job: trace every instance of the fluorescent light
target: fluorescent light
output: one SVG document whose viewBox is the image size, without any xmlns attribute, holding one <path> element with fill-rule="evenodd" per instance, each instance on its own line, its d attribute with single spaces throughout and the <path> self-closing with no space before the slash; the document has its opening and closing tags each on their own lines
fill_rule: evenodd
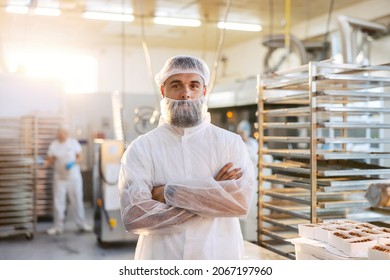
<svg viewBox="0 0 390 280">
<path fill-rule="evenodd" d="M 112 21 L 121 21 L 130 22 L 134 20 L 134 16 L 129 14 L 119 14 L 113 13 L 93 12 L 84 12 L 83 15 L 84 18 L 89 19 L 103 20 Z"/>
<path fill-rule="evenodd" d="M 36 7 L 33 12 L 34 15 L 52 16 L 60 16 L 61 14 L 61 13 L 60 9 L 54 8 L 48 8 Z"/>
<path fill-rule="evenodd" d="M 26 6 L 7 6 L 6 8 L 6 12 L 10 13 L 23 14 L 27 14 L 29 10 L 30 9 Z"/>
<path fill-rule="evenodd" d="M 197 19 L 176 18 L 171 17 L 154 17 L 152 21 L 156 24 L 168 25 L 179 26 L 198 27 L 201 25 L 201 21 Z"/>
<path fill-rule="evenodd" d="M 262 28 L 260 25 L 256 24 L 237 23 L 231 22 L 218 22 L 218 28 L 222 29 L 226 29 L 244 31 L 248 31 L 257 32 L 262 30 Z"/>
</svg>

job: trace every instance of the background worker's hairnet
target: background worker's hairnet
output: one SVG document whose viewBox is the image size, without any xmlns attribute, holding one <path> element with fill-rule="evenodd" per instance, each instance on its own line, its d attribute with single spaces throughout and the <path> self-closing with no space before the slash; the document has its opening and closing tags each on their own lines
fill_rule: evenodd
<svg viewBox="0 0 390 280">
<path fill-rule="evenodd" d="M 246 120 L 244 120 L 239 123 L 237 128 L 237 132 L 240 132 L 241 131 L 245 133 L 245 135 L 249 137 L 251 134 L 251 127 L 250 123 Z"/>
<path fill-rule="evenodd" d="M 192 73 L 197 74 L 201 76 L 206 86 L 209 84 L 210 78 L 210 72 L 208 67 L 206 63 L 202 59 L 190 56 L 179 55 L 169 58 L 159 73 L 156 74 L 155 79 L 158 86 L 163 85 L 166 80 L 170 77 L 176 74 L 187 73 Z"/>
</svg>

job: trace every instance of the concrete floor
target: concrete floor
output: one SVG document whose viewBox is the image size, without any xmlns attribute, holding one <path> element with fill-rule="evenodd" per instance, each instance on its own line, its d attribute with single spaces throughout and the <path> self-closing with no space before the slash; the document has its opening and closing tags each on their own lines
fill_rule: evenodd
<svg viewBox="0 0 390 280">
<path fill-rule="evenodd" d="M 62 235 L 50 236 L 45 231 L 52 226 L 52 221 L 41 221 L 37 223 L 37 228 L 36 232 L 31 240 L 27 240 L 26 235 L 18 235 L 0 238 L 0 260 L 104 260 L 131 260 L 134 258 L 135 242 L 118 242 L 106 244 L 103 246 L 97 241 L 97 237 L 94 232 L 82 233 L 78 232 L 75 224 L 71 217 L 68 217 L 65 226 L 65 230 Z M 85 208 L 88 223 L 93 226 L 93 209 L 86 204 Z"/>
</svg>

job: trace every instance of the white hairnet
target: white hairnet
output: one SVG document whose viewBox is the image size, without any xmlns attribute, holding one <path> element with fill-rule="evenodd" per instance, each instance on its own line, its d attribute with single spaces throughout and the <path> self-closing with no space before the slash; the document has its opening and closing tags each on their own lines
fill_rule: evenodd
<svg viewBox="0 0 390 280">
<path fill-rule="evenodd" d="M 249 122 L 245 120 L 242 121 L 238 124 L 237 131 L 241 131 L 243 132 L 248 136 L 252 135 L 251 134 L 251 126 Z"/>
<path fill-rule="evenodd" d="M 57 129 L 59 131 L 65 131 L 69 132 L 69 125 L 65 123 L 63 123 L 59 125 Z"/>
<path fill-rule="evenodd" d="M 179 56 L 175 56 L 168 59 L 163 67 L 157 75 L 156 73 L 155 80 L 158 86 L 162 85 L 167 79 L 173 75 L 177 74 L 186 73 L 192 73 L 197 74 L 201 76 L 206 86 L 207 86 L 210 80 L 210 74 L 209 69 L 206 63 L 201 59 L 196 57 L 180 55 Z"/>
</svg>

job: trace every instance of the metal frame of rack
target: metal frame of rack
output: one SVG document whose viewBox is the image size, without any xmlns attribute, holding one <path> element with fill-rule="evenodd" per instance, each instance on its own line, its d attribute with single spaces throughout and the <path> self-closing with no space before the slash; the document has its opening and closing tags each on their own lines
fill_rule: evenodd
<svg viewBox="0 0 390 280">
<path fill-rule="evenodd" d="M 32 239 L 35 232 L 37 218 L 43 217 L 48 218 L 52 218 L 53 212 L 53 196 L 52 192 L 53 178 L 53 173 L 52 168 L 48 168 L 37 162 L 38 158 L 45 159 L 49 145 L 55 139 L 57 129 L 64 119 L 60 116 L 30 115 L 17 118 L 4 118 L 0 119 L 0 237 L 5 237 L 13 235 L 25 234 L 28 239 Z"/>
<path fill-rule="evenodd" d="M 33 135 L 31 128 L 31 120 L 24 118 L 2 118 L 0 121 L 0 237 L 7 237 L 13 235 L 25 234 L 28 239 L 32 239 L 36 226 L 34 181 L 33 162 L 33 147 L 30 142 Z"/>
<path fill-rule="evenodd" d="M 384 138 L 384 131 L 389 131 L 390 124 L 384 122 L 384 115 L 390 113 L 390 109 L 383 106 L 385 101 L 390 99 L 390 65 L 364 66 L 345 64 L 337 64 L 327 61 L 310 63 L 297 68 L 278 72 L 267 76 L 258 76 L 258 99 L 259 167 L 268 168 L 272 169 L 272 176 L 264 176 L 259 168 L 259 189 L 258 204 L 259 208 L 258 231 L 258 241 L 260 245 L 284 256 L 294 259 L 294 246 L 287 240 L 298 236 L 297 224 L 322 222 L 340 219 L 351 219 L 370 222 L 390 220 L 389 209 L 379 209 L 371 207 L 364 195 L 369 185 L 380 183 L 390 183 L 390 167 L 383 166 L 384 161 L 390 159 L 390 152 L 384 152 L 383 143 L 390 143 L 390 138 Z M 260 161 L 265 154 L 273 155 L 275 162 L 265 165 Z M 273 186 L 269 189 L 262 188 L 263 182 L 271 182 Z"/>
</svg>

